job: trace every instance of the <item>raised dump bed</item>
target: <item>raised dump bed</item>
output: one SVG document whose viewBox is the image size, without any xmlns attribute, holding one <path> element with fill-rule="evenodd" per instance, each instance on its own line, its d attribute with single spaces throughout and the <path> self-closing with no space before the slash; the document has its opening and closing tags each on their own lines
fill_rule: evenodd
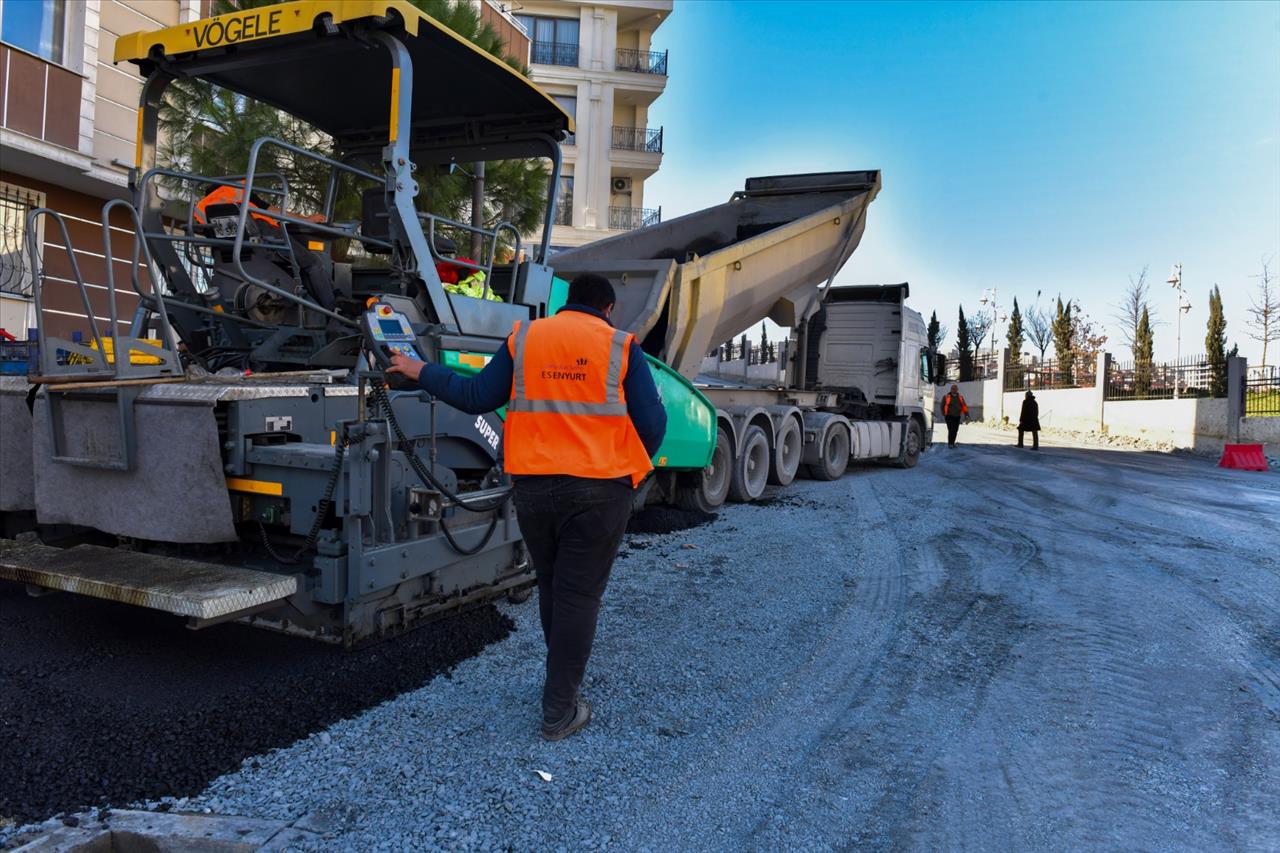
<svg viewBox="0 0 1280 853">
<path fill-rule="evenodd" d="M 872 170 L 750 178 L 728 202 L 665 222 L 556 254 L 552 261 L 558 276 L 568 279 L 588 271 L 611 278 L 619 295 L 613 323 L 637 334 L 648 351 L 692 381 L 708 351 L 767 317 L 784 326 L 796 326 L 816 310 L 823 288 L 857 248 L 865 228 L 867 208 L 880 190 L 880 172 Z"/>
</svg>

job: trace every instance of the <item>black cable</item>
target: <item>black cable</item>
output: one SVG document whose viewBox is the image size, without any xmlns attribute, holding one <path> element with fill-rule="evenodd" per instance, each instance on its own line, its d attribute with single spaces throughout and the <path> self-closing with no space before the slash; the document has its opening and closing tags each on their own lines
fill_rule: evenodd
<svg viewBox="0 0 1280 853">
<path fill-rule="evenodd" d="M 442 519 L 439 527 L 452 549 L 465 556 L 475 555 L 485 548 L 495 532 L 498 519 L 497 512 L 509 499 L 509 491 L 483 506 L 479 503 L 469 503 L 451 491 L 433 475 L 417 454 L 416 450 L 406 437 L 395 416 L 385 384 L 374 381 L 374 398 L 386 414 L 387 419 L 411 466 L 424 484 L 434 488 L 456 504 L 472 512 L 495 512 L 482 539 L 474 546 L 466 548 L 460 545 Z"/>
<path fill-rule="evenodd" d="M 463 498 L 450 490 L 434 476 L 418 456 L 416 450 L 410 442 L 398 423 L 391 405 L 386 385 L 374 381 L 374 398 L 386 413 L 388 422 L 414 470 L 423 479 L 425 484 L 431 486 L 453 502 L 473 512 L 486 512 L 496 510 L 505 504 L 509 497 L 508 492 L 494 499 L 490 503 L 469 503 Z"/>
<path fill-rule="evenodd" d="M 348 436 L 344 435 L 334 441 L 334 461 L 322 497 L 318 503 L 311 527 L 303 543 L 292 557 L 282 555 L 275 551 L 270 541 L 266 527 L 261 520 L 258 521 L 262 542 L 269 555 L 279 562 L 289 565 L 299 564 L 303 555 L 313 547 L 318 538 L 325 517 L 333 502 L 332 498 L 342 471 L 346 449 L 350 442 Z"/>
</svg>

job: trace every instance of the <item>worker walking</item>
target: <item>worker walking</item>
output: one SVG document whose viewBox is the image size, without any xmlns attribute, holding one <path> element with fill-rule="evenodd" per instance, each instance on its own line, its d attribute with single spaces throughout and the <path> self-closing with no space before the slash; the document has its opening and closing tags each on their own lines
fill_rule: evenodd
<svg viewBox="0 0 1280 853">
<path fill-rule="evenodd" d="M 1038 433 L 1041 429 L 1038 417 L 1038 403 L 1031 391 L 1027 389 L 1021 408 L 1017 430 L 1018 435 L 1017 446 L 1024 447 L 1024 432 L 1031 431 L 1033 444 L 1032 450 L 1039 450 Z"/>
<path fill-rule="evenodd" d="M 968 409 L 963 397 L 959 392 L 958 385 L 953 384 L 948 394 L 942 400 L 942 411 L 947 427 L 948 447 L 955 447 L 962 416 L 968 418 Z"/>
<path fill-rule="evenodd" d="M 477 376 L 466 378 L 443 367 L 395 355 L 388 373 L 404 375 L 447 404 L 475 415 L 507 406 L 503 451 L 506 471 L 513 475 L 515 503 L 520 526 L 537 575 L 540 614 L 547 652 L 542 708 L 542 737 L 557 741 L 583 728 L 591 719 L 591 706 L 578 695 L 595 634 L 600 603 L 630 514 L 635 488 L 652 469 L 651 458 L 663 439 L 667 417 L 645 357 L 634 336 L 609 324 L 616 294 L 606 278 L 586 273 L 571 281 L 566 306 L 552 318 L 517 322 L 505 345 Z"/>
</svg>

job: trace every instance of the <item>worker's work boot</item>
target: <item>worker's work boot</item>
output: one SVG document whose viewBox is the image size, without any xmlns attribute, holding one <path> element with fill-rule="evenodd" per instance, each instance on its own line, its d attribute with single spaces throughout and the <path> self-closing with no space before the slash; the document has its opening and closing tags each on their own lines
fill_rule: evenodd
<svg viewBox="0 0 1280 853">
<path fill-rule="evenodd" d="M 541 730 L 541 736 L 548 741 L 559 741 L 573 734 L 582 729 L 591 721 L 592 711 L 590 704 L 584 699 L 579 698 L 563 719 L 554 723 L 543 723 Z"/>
</svg>

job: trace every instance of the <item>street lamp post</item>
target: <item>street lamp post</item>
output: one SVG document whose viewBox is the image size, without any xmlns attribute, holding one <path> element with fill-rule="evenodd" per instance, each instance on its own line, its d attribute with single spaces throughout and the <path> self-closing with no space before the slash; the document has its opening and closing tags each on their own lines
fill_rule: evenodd
<svg viewBox="0 0 1280 853">
<path fill-rule="evenodd" d="M 995 360 L 996 345 L 998 330 L 998 323 L 1003 321 L 1008 318 L 999 314 L 997 302 L 998 294 L 997 288 L 989 288 L 983 292 L 980 302 L 982 306 L 990 305 L 992 312 L 991 341 L 991 358 Z"/>
<path fill-rule="evenodd" d="M 1172 267 L 1167 283 L 1171 285 L 1177 295 L 1178 304 L 1176 312 L 1176 332 L 1175 369 L 1174 399 L 1178 399 L 1180 394 L 1181 375 L 1180 352 L 1181 315 L 1190 311 L 1191 305 L 1186 298 L 1182 283 L 1182 263 L 1175 263 Z"/>
</svg>

